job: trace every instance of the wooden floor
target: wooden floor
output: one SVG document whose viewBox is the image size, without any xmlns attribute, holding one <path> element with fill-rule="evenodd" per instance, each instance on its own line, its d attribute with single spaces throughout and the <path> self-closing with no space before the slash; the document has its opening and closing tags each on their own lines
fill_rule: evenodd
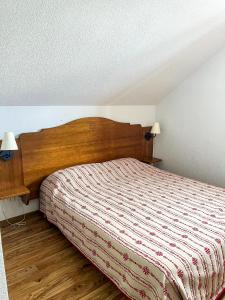
<svg viewBox="0 0 225 300">
<path fill-rule="evenodd" d="M 101 273 L 65 239 L 58 229 L 46 221 L 40 213 L 35 213 L 27 216 L 27 225 L 22 227 L 13 228 L 8 226 L 2 228 L 3 249 L 4 253 L 6 271 L 10 300 L 38 299 L 67 300 L 73 299 L 90 300 L 127 300 L 113 284 Z"/>
</svg>

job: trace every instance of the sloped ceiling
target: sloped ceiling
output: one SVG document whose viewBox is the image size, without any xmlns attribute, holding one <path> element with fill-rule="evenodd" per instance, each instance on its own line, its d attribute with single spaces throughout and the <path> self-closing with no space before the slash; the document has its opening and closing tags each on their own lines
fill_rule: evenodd
<svg viewBox="0 0 225 300">
<path fill-rule="evenodd" d="M 106 1 L 98 0 L 26 0 L 22 1 L 9 0 L 0 2 L 0 105 L 86 105 L 155 104 L 211 55 L 225 44 L 225 0 L 191 0 L 187 1 L 177 0 L 110 0 Z"/>
</svg>

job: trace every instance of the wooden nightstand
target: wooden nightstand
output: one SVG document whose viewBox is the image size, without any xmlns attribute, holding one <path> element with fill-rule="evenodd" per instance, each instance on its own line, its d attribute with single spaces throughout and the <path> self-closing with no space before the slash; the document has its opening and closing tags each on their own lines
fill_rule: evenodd
<svg viewBox="0 0 225 300">
<path fill-rule="evenodd" d="M 30 190 L 26 187 L 22 185 L 17 187 L 12 187 L 12 188 L 0 191 L 0 200 L 2 200 L 13 197 L 20 196 L 25 204 L 28 204 L 29 200 Z"/>
<path fill-rule="evenodd" d="M 142 160 L 142 162 L 146 163 L 147 164 L 154 165 L 160 162 L 162 162 L 162 159 L 156 158 L 152 157 L 154 158 L 148 158 L 150 159 L 147 158 Z"/>
</svg>

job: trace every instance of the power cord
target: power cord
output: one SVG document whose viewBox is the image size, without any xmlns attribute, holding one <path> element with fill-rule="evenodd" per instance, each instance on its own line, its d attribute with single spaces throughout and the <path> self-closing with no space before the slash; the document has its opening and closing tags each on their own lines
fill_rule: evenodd
<svg viewBox="0 0 225 300">
<path fill-rule="evenodd" d="M 7 215 L 6 217 L 5 211 L 2 205 L 0 205 L 1 206 L 1 210 L 6 222 L 11 226 L 15 227 L 18 226 L 25 226 L 26 224 L 26 218 L 23 204 L 22 202 L 23 211 L 23 215 L 22 213 L 23 217 L 22 220 L 21 220 L 17 222 L 13 223 L 9 221 Z"/>
</svg>

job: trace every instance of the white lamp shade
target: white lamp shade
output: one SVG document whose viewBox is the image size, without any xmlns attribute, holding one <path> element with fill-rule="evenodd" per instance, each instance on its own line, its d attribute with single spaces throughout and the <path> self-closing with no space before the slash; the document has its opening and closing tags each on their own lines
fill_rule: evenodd
<svg viewBox="0 0 225 300">
<path fill-rule="evenodd" d="M 4 135 L 1 146 L 1 150 L 18 150 L 18 148 L 13 132 L 6 132 Z"/>
<path fill-rule="evenodd" d="M 160 126 L 159 122 L 155 122 L 152 127 L 151 132 L 153 134 L 157 134 L 155 135 L 160 134 Z"/>
</svg>

